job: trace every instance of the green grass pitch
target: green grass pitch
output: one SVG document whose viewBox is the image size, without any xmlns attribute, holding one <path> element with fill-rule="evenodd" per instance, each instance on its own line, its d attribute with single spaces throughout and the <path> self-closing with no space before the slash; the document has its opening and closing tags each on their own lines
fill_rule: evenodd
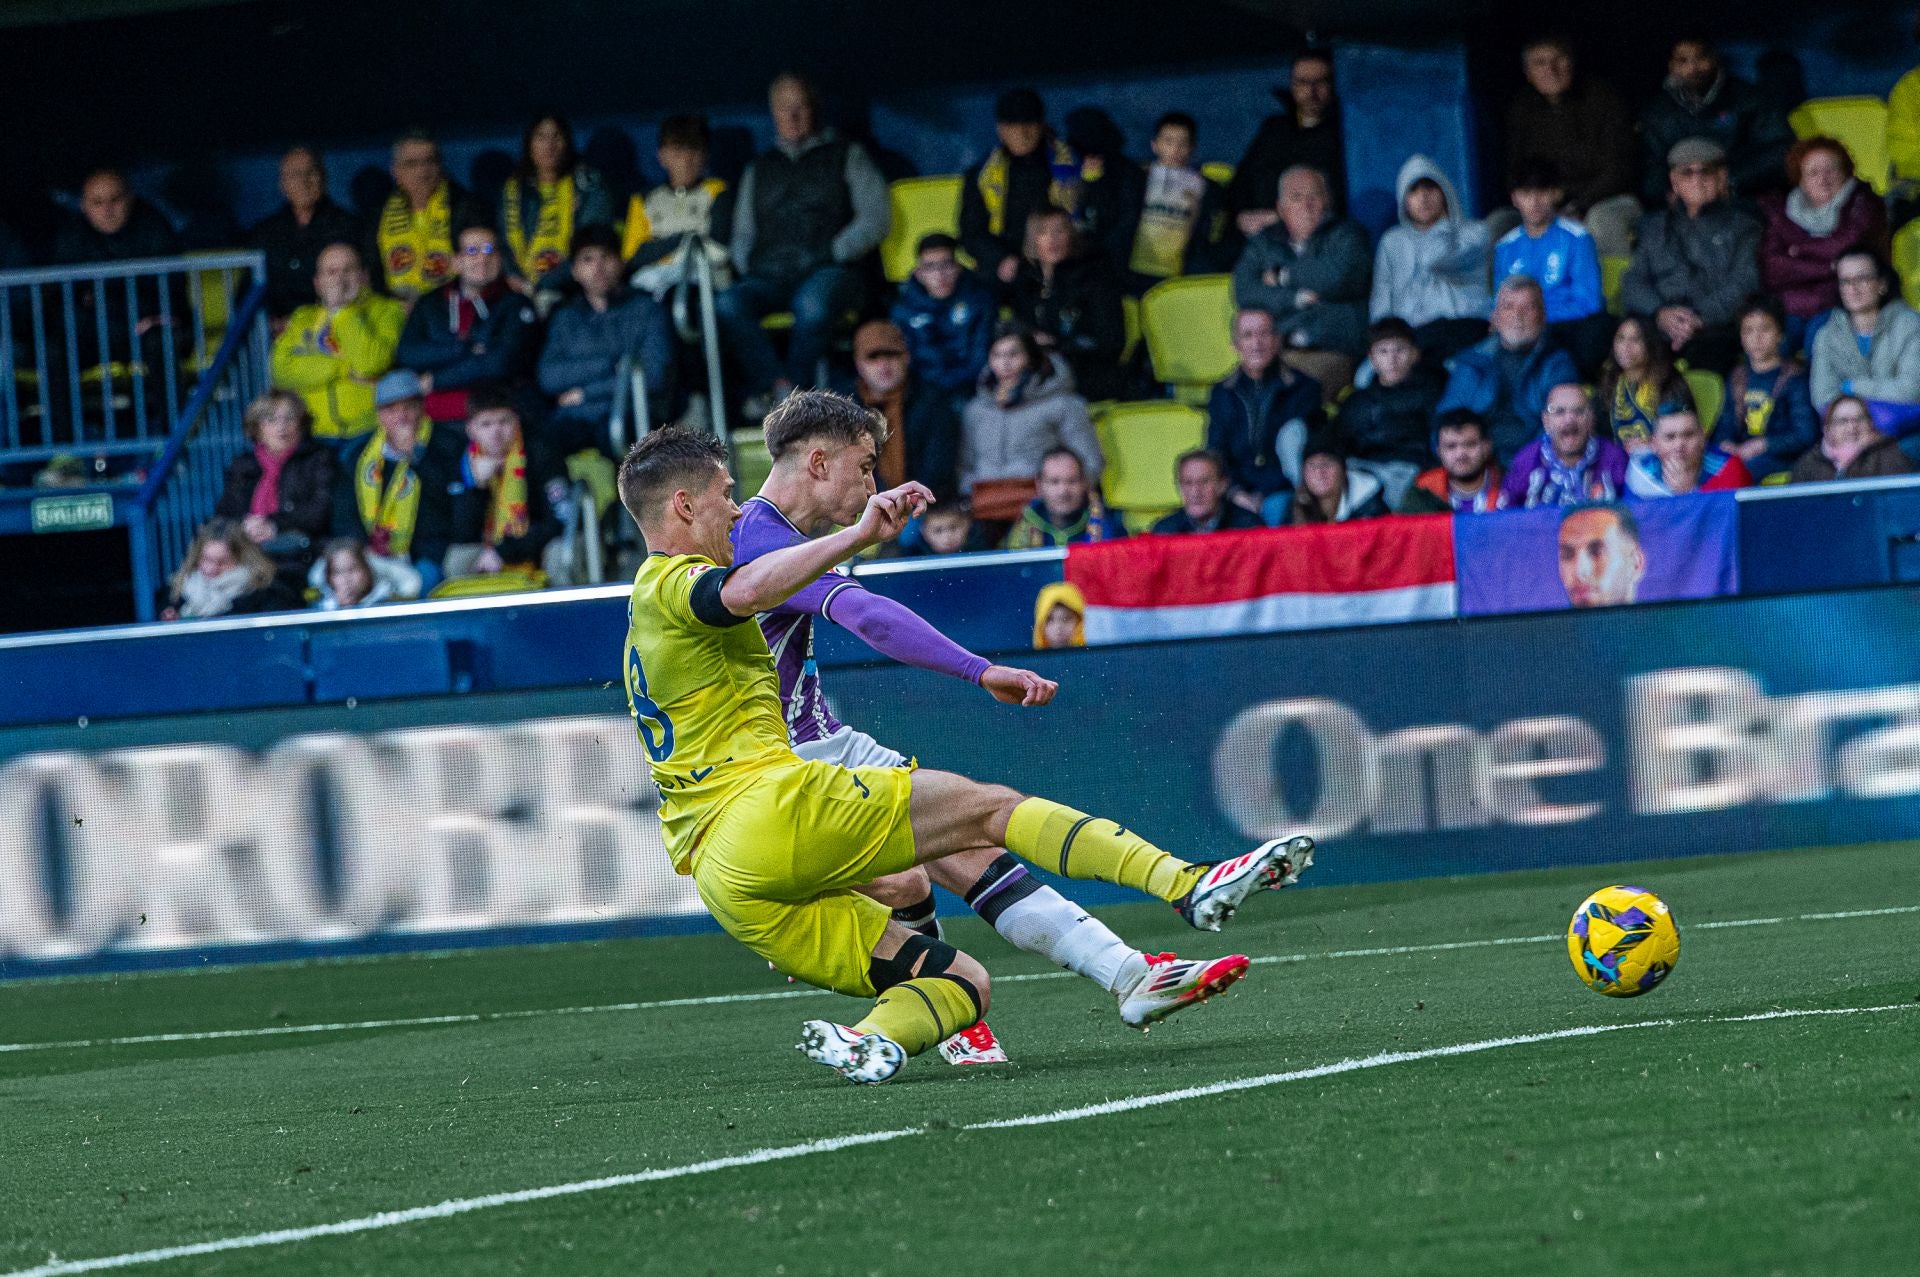
<svg viewBox="0 0 1920 1277">
<path fill-rule="evenodd" d="M 930 1053 L 882 1088 L 850 1086 L 790 1050 L 803 1017 L 857 1017 L 855 1002 L 791 989 L 723 936 L 22 983 L 0 989 L 0 1273 L 139 1253 L 653 1170 L 668 1177 L 131 1266 L 154 1274 L 735 1273 L 1429 1274 L 1910 1273 L 1920 1239 L 1920 911 L 1805 917 L 1920 906 L 1919 844 L 1889 844 L 1281 893 L 1256 899 L 1221 937 L 1192 934 L 1160 905 L 1106 910 L 1116 928 L 1141 946 L 1268 957 L 1232 994 L 1142 1036 L 1121 1028 L 1110 999 L 959 920 L 951 934 L 1003 978 L 989 1017 L 1016 1061 L 1010 1067 L 952 1069 Z M 1675 977 L 1643 999 L 1608 1001 L 1578 983 L 1559 940 L 1492 945 L 1490 939 L 1558 935 L 1587 891 L 1617 880 L 1649 886 L 1673 905 L 1685 946 Z M 979 1125 L 1345 1062 L 1365 1066 L 1025 1127 Z M 866 1133 L 894 1133 L 883 1141 L 700 1171 L 694 1164 Z M 1497 1045 L 1498 1040 L 1645 1021 L 1673 1023 Z M 584 1008 L 739 994 L 751 999 L 607 1011 Z M 246 1035 L 135 1043 L 103 1040 L 229 1031 Z M 460 1016 L 434 1024 L 288 1029 Z M 1848 1008 L 1889 1008 L 1832 1016 L 1744 1017 Z"/>
</svg>

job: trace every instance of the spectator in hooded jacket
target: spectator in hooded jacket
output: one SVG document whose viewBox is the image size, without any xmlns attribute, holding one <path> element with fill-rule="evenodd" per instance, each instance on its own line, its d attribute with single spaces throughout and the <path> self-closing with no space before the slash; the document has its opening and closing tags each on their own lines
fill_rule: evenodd
<svg viewBox="0 0 1920 1277">
<path fill-rule="evenodd" d="M 1013 318 L 1027 326 L 1043 346 L 1063 356 L 1073 373 L 1077 388 L 1084 397 L 1097 400 L 1119 398 L 1122 380 L 1119 359 L 1126 340 L 1121 284 L 1113 268 L 1096 252 L 1089 250 L 1065 210 L 1050 208 L 1038 211 L 1028 218 L 1023 260 L 1011 286 L 1009 306 Z"/>
<path fill-rule="evenodd" d="M 1759 268 L 1764 289 L 1784 302 L 1793 346 L 1798 349 L 1811 322 L 1840 304 L 1834 265 L 1843 254 L 1857 248 L 1884 256 L 1890 247 L 1886 207 L 1878 194 L 1855 177 L 1853 161 L 1845 146 L 1830 137 L 1815 137 L 1799 141 L 1789 150 L 1785 167 L 1793 187 L 1785 193 L 1770 192 L 1760 198 L 1760 207 L 1766 223 Z"/>
<path fill-rule="evenodd" d="M 1002 93 L 995 106 L 997 144 L 984 161 L 965 175 L 959 212 L 959 240 L 982 276 L 1003 289 L 1011 285 L 1020 265 L 1029 216 L 1051 206 L 1075 213 L 1082 199 L 1080 158 L 1046 126 L 1043 102 L 1033 89 L 1019 88 Z"/>
<path fill-rule="evenodd" d="M 455 274 L 456 237 L 461 227 L 482 220 L 465 191 L 446 176 L 436 140 L 423 131 L 411 130 L 393 142 L 390 172 L 396 186 L 374 222 L 371 261 L 379 262 L 379 280 L 387 293 L 409 304 L 447 282 Z"/>
<path fill-rule="evenodd" d="M 1151 532 L 1162 535 L 1181 535 L 1256 529 L 1266 526 L 1259 516 L 1228 499 L 1229 483 L 1224 459 L 1204 448 L 1190 449 L 1178 457 L 1175 464 L 1176 485 L 1181 497 L 1181 509 L 1154 522 Z"/>
<path fill-rule="evenodd" d="M 1807 370 L 1798 356 L 1784 354 L 1785 314 L 1778 299 L 1757 295 L 1742 308 L 1739 329 L 1744 358 L 1729 376 L 1714 441 L 1720 448 L 1739 456 L 1757 481 L 1785 471 L 1818 440 L 1818 422 L 1811 403 Z"/>
<path fill-rule="evenodd" d="M 959 402 L 970 395 L 987 359 L 987 352 L 997 320 L 997 307 L 992 291 L 965 270 L 956 257 L 958 241 L 946 233 L 934 232 L 922 237 L 917 246 L 915 270 L 902 287 L 891 313 L 892 322 L 904 332 L 917 381 Z"/>
<path fill-rule="evenodd" d="M 1184 274 L 1229 270 L 1233 261 L 1225 250 L 1224 189 L 1202 174 L 1194 164 L 1198 124 L 1185 112 L 1169 112 L 1157 122 L 1151 146 L 1156 161 L 1147 169 L 1142 206 L 1128 261 L 1130 293 L 1139 295 L 1158 282 Z"/>
<path fill-rule="evenodd" d="M 1323 390 L 1314 379 L 1291 368 L 1280 357 L 1279 342 L 1271 316 L 1262 310 L 1242 309 L 1235 316 L 1233 342 L 1239 360 L 1236 370 L 1212 389 L 1208 404 L 1207 448 L 1223 459 L 1227 468 L 1230 500 L 1269 523 L 1279 522 L 1298 474 L 1300 452 L 1309 433 L 1322 422 Z"/>
<path fill-rule="evenodd" d="M 1545 429 L 1516 454 L 1503 486 L 1504 504 L 1512 508 L 1576 505 L 1592 501 L 1613 501 L 1625 495 L 1629 457 L 1620 446 L 1596 434 L 1594 413 L 1585 388 L 1573 380 L 1552 386 L 1540 420 Z"/>
<path fill-rule="evenodd" d="M 1404 514 L 1439 513 L 1482 513 L 1506 508 L 1506 497 L 1502 488 L 1503 474 L 1494 454 L 1491 438 L 1485 422 L 1469 409 L 1454 409 L 1440 415 L 1434 431 L 1434 450 L 1441 464 L 1418 475 L 1397 510 Z"/>
<path fill-rule="evenodd" d="M 1272 91 L 1287 109 L 1265 119 L 1241 158 L 1226 191 L 1226 210 L 1241 238 L 1251 240 L 1275 223 L 1280 179 L 1290 168 L 1303 167 L 1314 169 L 1327 177 L 1329 208 L 1336 214 L 1345 212 L 1347 192 L 1344 137 L 1330 51 L 1309 50 L 1294 57 L 1288 86 Z"/>
<path fill-rule="evenodd" d="M 1676 369 L 1670 352 L 1650 321 L 1630 314 L 1617 324 L 1611 347 L 1611 354 L 1598 383 L 1597 406 L 1603 435 L 1614 439 L 1633 456 L 1650 448 L 1658 416 L 1667 404 L 1693 404 L 1690 385 Z"/>
<path fill-rule="evenodd" d="M 1328 180 L 1316 170 L 1294 167 L 1281 176 L 1277 221 L 1249 241 L 1232 274 L 1235 306 L 1265 310 L 1273 316 L 1289 362 L 1311 374 L 1331 396 L 1350 382 L 1354 362 L 1364 352 L 1367 299 L 1370 291 L 1371 255 L 1366 234 L 1356 223 L 1332 216 Z"/>
<path fill-rule="evenodd" d="M 1375 322 L 1394 316 L 1412 326 L 1422 354 L 1440 363 L 1484 337 L 1489 306 L 1489 243 L 1485 224 L 1465 218 L 1454 185 L 1431 159 L 1417 154 L 1402 164 L 1396 182 L 1400 223 L 1382 234 L 1374 261 L 1370 313 Z"/>
<path fill-rule="evenodd" d="M 1630 459 L 1628 470 L 1628 494 L 1642 500 L 1701 492 L 1730 490 L 1750 486 L 1753 480 L 1740 456 L 1708 446 L 1706 433 L 1691 402 L 1666 405 L 1658 418 L 1650 448 Z"/>
<path fill-rule="evenodd" d="M 717 299 L 718 317 L 728 348 L 740 364 L 746 393 L 779 397 L 796 385 L 812 383 L 834 327 L 859 306 L 865 289 L 857 265 L 878 247 L 890 228 L 891 208 L 887 185 L 863 146 L 820 124 L 817 97 L 811 85 L 796 75 L 782 75 L 770 85 L 769 102 L 777 136 L 776 144 L 749 164 L 739 186 L 729 247 L 738 280 Z M 784 309 L 795 315 L 785 362 L 778 360 L 761 319 Z"/>
<path fill-rule="evenodd" d="M 1058 547 L 1076 543 L 1091 543 L 1125 538 L 1126 532 L 1119 513 L 1106 508 L 1098 491 L 1089 483 L 1084 463 L 1072 448 L 1057 445 L 1043 456 L 1036 479 L 1037 494 L 1014 523 L 1003 543 L 1003 549 Z"/>
<path fill-rule="evenodd" d="M 1739 356 L 1735 320 L 1739 307 L 1760 285 L 1758 258 L 1763 228 L 1758 218 L 1731 200 L 1724 150 L 1714 141 L 1695 137 L 1676 143 L 1668 156 L 1672 196 L 1667 207 L 1642 220 L 1639 243 L 1622 283 L 1621 302 L 1625 311 L 1652 317 L 1675 355 L 1692 366 L 1724 374 Z"/>
<path fill-rule="evenodd" d="M 1105 460 L 1084 399 L 1073 390 L 1073 378 L 1063 361 L 1045 351 L 1026 328 L 1012 322 L 997 329 L 977 391 L 963 413 L 958 486 L 970 497 L 977 522 L 1009 524 L 1032 498 L 1042 458 L 1057 445 L 1071 448 L 1083 461 L 1088 484 L 1096 484 Z"/>
<path fill-rule="evenodd" d="M 562 527 L 555 508 L 567 491 L 567 478 L 557 459 L 537 440 L 527 439 L 513 394 L 501 384 L 475 385 L 465 426 L 466 445 L 459 462 L 459 482 L 451 493 L 448 534 L 452 542 L 442 561 L 447 577 L 497 574 L 506 569 L 543 570 L 550 584 L 567 585 L 566 566 L 557 552 Z"/>
<path fill-rule="evenodd" d="M 1906 474 L 1920 471 L 1918 465 L 1902 451 L 1898 442 L 1879 432 L 1868 403 L 1855 395 L 1841 395 L 1828 406 L 1820 444 L 1803 455 L 1790 471 L 1790 483 L 1816 482 Z"/>
<path fill-rule="evenodd" d="M 884 320 L 871 320 L 857 328 L 853 337 L 854 383 L 851 396 L 884 416 L 889 430 L 876 460 L 875 479 L 883 491 L 913 479 L 927 486 L 940 499 L 955 493 L 960 434 L 959 418 L 948 393 L 927 385 L 918 377 L 917 358 L 911 355 L 908 340 L 896 325 Z"/>
<path fill-rule="evenodd" d="M 1301 481 L 1287 510 L 1285 523 L 1294 525 L 1343 522 L 1389 515 L 1391 511 L 1383 497 L 1381 485 L 1373 475 L 1349 467 L 1344 449 L 1332 433 L 1324 432 L 1311 437 L 1304 447 L 1301 464 Z"/>
<path fill-rule="evenodd" d="M 1375 374 L 1371 383 L 1347 396 L 1331 428 L 1346 450 L 1350 467 L 1371 473 L 1382 482 L 1386 503 L 1397 508 L 1414 478 L 1431 460 L 1430 425 L 1445 382 L 1418 345 L 1415 331 L 1405 320 L 1391 316 L 1376 322 L 1369 331 L 1369 358 Z"/>
<path fill-rule="evenodd" d="M 354 243 L 358 233 L 356 220 L 327 194 L 325 169 L 318 153 L 308 146 L 294 146 L 283 155 L 279 168 L 279 188 L 285 202 L 279 210 L 258 222 L 248 232 L 248 244 L 264 253 L 267 276 L 266 311 L 277 324 L 282 323 L 297 309 L 316 301 L 313 280 L 320 252 L 332 243 Z"/>
<path fill-rule="evenodd" d="M 577 227 L 610 223 L 615 209 L 599 173 L 580 162 L 571 126 L 563 116 L 547 113 L 531 123 L 524 134 L 519 162 L 501 190 L 497 228 L 507 274 L 532 289 L 557 290 L 566 283 L 565 263 Z"/>
<path fill-rule="evenodd" d="M 664 421 L 676 400 L 674 336 L 664 310 L 647 292 L 625 288 L 618 236 L 604 223 L 581 226 L 570 243 L 571 273 L 581 296 L 554 311 L 537 370 L 540 387 L 557 405 L 544 430 L 546 442 L 563 456 L 591 447 L 613 455 L 609 425 L 619 395 L 622 362 L 641 370 L 646 387 L 650 421 Z"/>
<path fill-rule="evenodd" d="M 1631 251 L 1633 231 L 1642 213 L 1635 190 L 1636 144 L 1632 116 L 1611 83 L 1580 71 L 1569 39 L 1547 34 L 1524 45 L 1521 56 L 1526 84 L 1517 91 L 1507 110 L 1507 166 L 1510 188 L 1517 189 L 1521 175 L 1546 162 L 1560 176 L 1564 215 L 1590 232 L 1601 256 L 1627 256 Z"/>
<path fill-rule="evenodd" d="M 234 522 L 281 567 L 298 579 L 312 558 L 313 547 L 327 536 L 331 523 L 337 463 L 335 450 L 311 439 L 310 415 L 303 400 L 289 389 L 268 390 L 248 405 L 242 421 L 249 448 L 230 461 L 214 515 Z"/>
<path fill-rule="evenodd" d="M 513 290 L 505 277 L 503 252 L 498 233 L 489 225 L 473 225 L 458 231 L 455 280 L 418 299 L 408 317 L 395 356 L 396 365 L 420 373 L 429 417 L 438 422 L 460 422 L 467 416 L 466 388 L 481 381 L 519 382 L 529 372 L 538 349 L 539 326 L 533 305 Z"/>
<path fill-rule="evenodd" d="M 1504 464 L 1537 432 L 1549 390 L 1560 383 L 1579 383 L 1579 373 L 1570 356 L 1555 343 L 1547 330 L 1541 288 L 1532 278 L 1517 275 L 1504 278 L 1497 289 L 1489 337 L 1455 356 L 1447 386 L 1436 411 L 1469 407 L 1489 423 L 1497 454 Z"/>
<path fill-rule="evenodd" d="M 1493 249 L 1495 282 L 1519 274 L 1534 279 L 1541 287 L 1550 336 L 1572 356 L 1583 375 L 1593 376 L 1605 358 L 1613 326 L 1607 311 L 1596 241 L 1583 224 L 1561 214 L 1563 203 L 1562 179 L 1548 161 L 1524 160 L 1514 168 L 1510 198 L 1520 223 L 1501 237 Z"/>
<path fill-rule="evenodd" d="M 1899 297 L 1896 282 L 1886 261 L 1863 249 L 1844 254 L 1835 265 L 1841 302 L 1820 329 L 1813 342 L 1811 388 L 1814 406 L 1823 411 L 1842 394 L 1856 395 L 1876 406 L 1876 413 L 1906 416 L 1920 400 L 1920 317 Z"/>
<path fill-rule="evenodd" d="M 661 122 L 655 156 L 669 180 L 643 195 L 631 196 L 621 252 L 632 270 L 631 285 L 662 300 L 680 278 L 683 251 L 690 243 L 703 245 L 718 289 L 731 284 L 731 266 L 725 246 L 732 229 L 734 194 L 724 181 L 707 173 L 711 130 L 703 115 L 675 115 Z"/>
<path fill-rule="evenodd" d="M 344 460 L 375 427 L 375 384 L 391 368 L 407 314 L 402 302 L 373 292 L 358 249 L 346 242 L 326 246 L 315 260 L 313 285 L 317 301 L 294 311 L 273 344 L 270 365 L 273 385 L 299 393 L 307 401 L 316 438 L 339 449 Z"/>
<path fill-rule="evenodd" d="M 1782 185 L 1784 159 L 1794 136 L 1781 109 L 1753 85 L 1729 73 L 1712 41 L 1692 35 L 1676 40 L 1669 51 L 1668 74 L 1660 92 L 1643 112 L 1640 125 L 1644 145 L 1643 196 L 1656 204 L 1667 198 L 1665 174 L 1673 148 L 1686 139 L 1708 139 L 1720 148 L 1730 169 L 1731 189 L 1740 196 L 1753 197 Z"/>
</svg>

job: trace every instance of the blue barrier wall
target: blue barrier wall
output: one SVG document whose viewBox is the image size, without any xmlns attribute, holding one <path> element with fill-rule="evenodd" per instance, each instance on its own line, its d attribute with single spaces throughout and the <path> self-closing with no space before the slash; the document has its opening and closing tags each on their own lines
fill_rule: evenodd
<svg viewBox="0 0 1920 1277">
<path fill-rule="evenodd" d="M 828 686 L 848 718 L 923 760 L 1111 814 L 1189 856 L 1215 856 L 1303 828 L 1324 841 L 1314 881 L 1339 883 L 1913 836 L 1920 809 L 1920 589 L 1726 601 L 1039 654 L 1031 662 L 1064 686 L 1048 711 L 1012 710 L 955 681 L 892 666 L 836 670 Z M 639 933 L 705 925 L 688 883 L 668 871 L 642 755 L 616 688 L 600 686 L 0 729 L 0 974 Z M 1085 901 L 1119 899 L 1115 890 L 1075 884 Z"/>
</svg>

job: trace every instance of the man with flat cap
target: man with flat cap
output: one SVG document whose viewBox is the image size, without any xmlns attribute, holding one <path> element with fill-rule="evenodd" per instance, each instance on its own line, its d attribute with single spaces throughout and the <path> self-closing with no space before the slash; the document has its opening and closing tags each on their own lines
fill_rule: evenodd
<svg viewBox="0 0 1920 1277">
<path fill-rule="evenodd" d="M 1746 299 L 1761 289 L 1758 259 L 1764 228 L 1758 216 L 1731 198 L 1725 149 L 1707 137 L 1688 137 L 1674 144 L 1667 153 L 1670 193 L 1667 207 L 1643 219 L 1635 252 L 1622 284 L 1621 302 L 1627 312 L 1651 317 L 1678 359 L 1724 375 L 1740 357 L 1736 315 Z"/>
</svg>

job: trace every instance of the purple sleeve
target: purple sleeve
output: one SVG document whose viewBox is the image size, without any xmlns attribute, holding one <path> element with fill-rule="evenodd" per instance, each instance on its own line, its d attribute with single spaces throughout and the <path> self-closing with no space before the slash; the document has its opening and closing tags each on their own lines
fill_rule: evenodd
<svg viewBox="0 0 1920 1277">
<path fill-rule="evenodd" d="M 908 608 L 843 578 L 832 592 L 829 619 L 849 630 L 877 651 L 904 664 L 958 677 L 976 685 L 991 662 L 957 645 Z"/>
<path fill-rule="evenodd" d="M 806 538 L 783 519 L 766 508 L 758 500 L 750 502 L 731 532 L 737 567 L 774 551 L 804 543 Z M 826 599 L 837 588 L 847 582 L 847 576 L 830 572 L 806 586 L 772 611 L 777 614 L 822 615 Z"/>
</svg>

